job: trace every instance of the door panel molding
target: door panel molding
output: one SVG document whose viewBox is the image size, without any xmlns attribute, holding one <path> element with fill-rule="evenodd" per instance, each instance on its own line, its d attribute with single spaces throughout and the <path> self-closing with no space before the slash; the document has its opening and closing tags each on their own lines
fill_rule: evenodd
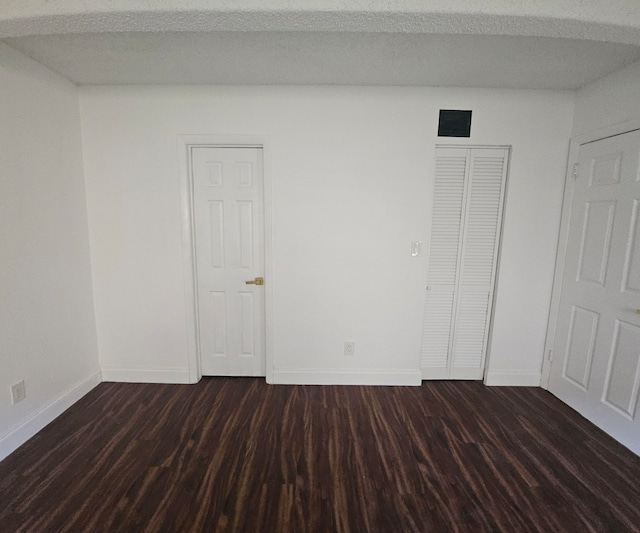
<svg viewBox="0 0 640 533">
<path fill-rule="evenodd" d="M 272 239 L 272 188 L 270 156 L 270 145 L 268 136 L 248 134 L 242 135 L 202 134 L 204 135 L 181 135 L 177 137 L 178 171 L 180 194 L 183 277 L 187 338 L 187 352 L 189 379 L 190 384 L 198 382 L 202 376 L 201 364 L 199 354 L 197 323 L 196 275 L 194 230 L 193 187 L 191 176 L 191 164 L 190 151 L 196 147 L 231 148 L 262 148 L 263 165 L 264 247 L 264 275 L 267 280 L 273 280 Z M 272 283 L 265 283 L 264 288 L 265 332 L 265 358 L 266 382 L 273 383 L 273 366 L 271 342 L 272 337 L 273 297 Z M 211 169 L 212 186 L 216 183 L 215 169 Z M 239 167 L 237 179 L 242 180 L 245 173 Z"/>
</svg>

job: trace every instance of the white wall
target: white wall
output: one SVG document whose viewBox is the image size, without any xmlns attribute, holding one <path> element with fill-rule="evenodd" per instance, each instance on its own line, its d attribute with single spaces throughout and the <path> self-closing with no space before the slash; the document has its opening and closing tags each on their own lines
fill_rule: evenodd
<svg viewBox="0 0 640 533">
<path fill-rule="evenodd" d="M 99 382 L 98 363 L 89 256 L 85 193 L 83 179 L 78 93 L 77 88 L 11 48 L 0 43 L 0 386 L 0 460 Z M 27 400 L 11 406 L 10 384 L 25 379 Z"/>
<path fill-rule="evenodd" d="M 572 125 L 573 93 L 425 88 L 275 87 L 85 87 L 81 89 L 81 111 L 99 352 L 103 373 L 107 378 L 146 381 L 187 381 L 187 328 L 183 277 L 177 136 L 187 134 L 255 134 L 269 138 L 268 171 L 273 184 L 273 280 L 272 349 L 276 381 L 377 382 L 384 375 L 387 382 L 418 382 L 419 349 L 427 257 L 411 258 L 410 241 L 422 240 L 427 250 L 438 108 L 473 109 L 472 139 L 458 142 L 513 145 L 489 382 L 538 384 L 550 296 L 568 144 Z M 344 340 L 356 341 L 356 357 L 342 356 Z"/>
<path fill-rule="evenodd" d="M 577 93 L 574 123 L 574 136 L 603 129 L 607 127 L 640 118 L 640 61 L 580 89 Z"/>
</svg>

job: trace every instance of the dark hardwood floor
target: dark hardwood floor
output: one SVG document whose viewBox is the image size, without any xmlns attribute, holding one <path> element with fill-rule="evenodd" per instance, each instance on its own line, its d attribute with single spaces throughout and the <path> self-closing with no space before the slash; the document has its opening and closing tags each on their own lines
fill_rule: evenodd
<svg viewBox="0 0 640 533">
<path fill-rule="evenodd" d="M 540 388 L 488 388 L 477 382 L 425 382 L 421 387 L 269 386 L 260 378 L 208 378 L 195 385 L 150 385 L 103 383 L 0 464 L 0 532 L 122 531 L 131 532 L 321 532 L 578 531 L 640 531 L 640 459 Z"/>
</svg>

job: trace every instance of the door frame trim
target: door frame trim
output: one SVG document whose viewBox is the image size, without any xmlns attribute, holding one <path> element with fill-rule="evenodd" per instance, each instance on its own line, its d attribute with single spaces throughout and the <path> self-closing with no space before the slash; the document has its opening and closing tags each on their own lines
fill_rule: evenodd
<svg viewBox="0 0 640 533">
<path fill-rule="evenodd" d="M 556 261 L 552 289 L 547 329 L 541 368 L 541 379 L 540 386 L 548 391 L 552 364 L 548 356 L 552 352 L 555 341 L 556 330 L 560 304 L 561 291 L 565 266 L 571 210 L 573 202 L 574 184 L 572 177 L 574 165 L 578 163 L 580 148 L 583 145 L 611 137 L 628 133 L 640 129 L 640 118 L 632 120 L 582 134 L 570 139 L 569 150 L 565 178 L 565 183 L 560 225 L 556 254 Z M 558 361 L 558 355 L 554 354 L 554 360 Z"/>
<path fill-rule="evenodd" d="M 187 353 L 189 377 L 189 383 L 197 383 L 202 377 L 199 343 L 195 253 L 193 207 L 193 184 L 190 153 L 192 148 L 199 147 L 230 148 L 234 147 L 262 149 L 263 163 L 264 253 L 264 275 L 268 282 L 264 285 L 265 343 L 265 360 L 266 382 L 273 383 L 273 365 L 271 344 L 273 327 L 273 282 L 272 237 L 272 189 L 270 157 L 271 152 L 268 137 L 263 135 L 235 135 L 203 134 L 201 135 L 179 135 L 177 139 L 181 217 L 182 256 L 187 338 Z"/>
</svg>

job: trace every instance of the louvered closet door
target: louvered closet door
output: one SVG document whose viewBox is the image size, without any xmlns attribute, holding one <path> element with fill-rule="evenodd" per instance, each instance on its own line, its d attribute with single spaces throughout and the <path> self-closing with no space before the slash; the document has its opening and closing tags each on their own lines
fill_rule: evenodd
<svg viewBox="0 0 640 533">
<path fill-rule="evenodd" d="M 423 379 L 444 379 L 449 377 L 449 359 L 454 313 L 454 301 L 459 252 L 461 244 L 464 201 L 467 178 L 467 149 L 437 149 L 436 154 L 436 166 L 434 196 L 426 296 L 425 303 L 421 360 Z"/>
<path fill-rule="evenodd" d="M 467 148 L 438 148 L 436 152 L 436 169 L 433 212 L 425 305 L 422 350 L 422 367 L 423 379 L 481 379 L 483 375 L 495 274 L 508 153 L 507 149 Z"/>
</svg>

